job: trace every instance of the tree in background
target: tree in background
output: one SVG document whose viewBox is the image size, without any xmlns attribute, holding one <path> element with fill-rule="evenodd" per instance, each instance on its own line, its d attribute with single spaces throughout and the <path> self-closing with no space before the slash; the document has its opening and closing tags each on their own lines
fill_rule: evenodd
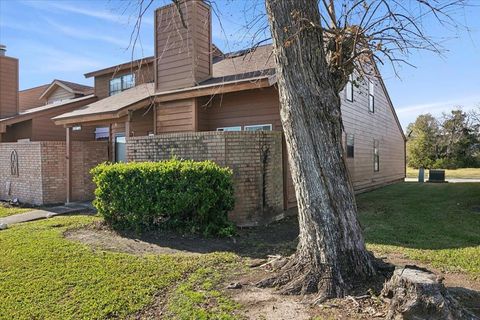
<svg viewBox="0 0 480 320">
<path fill-rule="evenodd" d="M 479 141 L 479 138 L 475 131 L 473 122 L 471 118 L 468 114 L 460 110 L 452 110 L 450 114 L 443 114 L 442 129 L 442 133 L 440 137 L 440 144 L 443 149 L 442 151 L 443 167 L 448 168 L 471 167 L 475 167 L 480 165 L 476 156 L 476 148 Z"/>
<path fill-rule="evenodd" d="M 439 155 L 438 144 L 438 138 L 440 134 L 440 130 L 438 122 L 431 114 L 419 115 L 414 123 L 410 124 L 407 129 L 408 134 L 407 149 L 407 160 L 408 166 L 415 168 L 423 167 L 425 168 L 429 168 L 433 166 Z"/>
<path fill-rule="evenodd" d="M 439 121 L 430 114 L 420 115 L 415 122 L 410 124 L 407 129 L 408 134 L 407 149 L 407 162 L 410 167 L 417 168 L 421 167 L 430 168 L 439 168 L 450 169 L 466 167 L 480 167 L 480 154 L 479 113 L 475 111 L 466 113 L 459 109 L 455 109 L 448 113 L 444 113 Z"/>
</svg>

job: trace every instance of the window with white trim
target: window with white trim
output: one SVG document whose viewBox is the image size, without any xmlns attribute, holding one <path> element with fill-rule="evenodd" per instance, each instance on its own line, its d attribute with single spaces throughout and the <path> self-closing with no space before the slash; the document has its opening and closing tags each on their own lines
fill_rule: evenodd
<svg viewBox="0 0 480 320">
<path fill-rule="evenodd" d="M 244 130 L 247 131 L 272 131 L 272 124 L 262 124 L 260 125 L 252 125 L 244 126 Z"/>
<path fill-rule="evenodd" d="M 375 97 L 374 93 L 375 85 L 370 79 L 369 84 L 369 92 L 368 90 L 369 96 L 369 112 L 374 113 L 375 111 Z"/>
<path fill-rule="evenodd" d="M 221 127 L 216 129 L 216 131 L 242 131 L 242 127 L 240 126 L 233 126 L 231 127 Z"/>
<path fill-rule="evenodd" d="M 132 74 L 127 74 L 122 76 L 121 76 L 111 79 L 109 83 L 109 95 L 112 96 L 135 86 L 135 76 Z"/>
<path fill-rule="evenodd" d="M 349 77 L 349 79 L 346 85 L 345 92 L 346 97 L 347 101 L 353 102 L 354 87 L 353 80 L 353 76 L 352 73 Z"/>
<path fill-rule="evenodd" d="M 374 157 L 374 172 L 378 172 L 379 170 L 379 141 L 375 139 L 374 140 L 374 153 L 373 151 Z"/>
</svg>

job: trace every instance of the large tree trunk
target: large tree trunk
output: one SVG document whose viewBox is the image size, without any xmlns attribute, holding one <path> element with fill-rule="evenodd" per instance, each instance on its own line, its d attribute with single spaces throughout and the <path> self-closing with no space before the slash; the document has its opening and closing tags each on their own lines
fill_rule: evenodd
<svg viewBox="0 0 480 320">
<path fill-rule="evenodd" d="M 319 27 L 320 15 L 317 0 L 266 0 L 266 4 L 273 41 L 277 77 L 281 107 L 281 116 L 298 204 L 300 232 L 297 252 L 278 274 L 261 282 L 262 286 L 280 286 L 286 294 L 320 293 L 320 299 L 344 296 L 358 282 L 366 281 L 376 274 L 372 256 L 366 249 L 358 219 L 354 193 L 344 160 L 342 144 L 342 125 L 339 94 L 329 71 L 323 46 L 322 31 Z"/>
</svg>

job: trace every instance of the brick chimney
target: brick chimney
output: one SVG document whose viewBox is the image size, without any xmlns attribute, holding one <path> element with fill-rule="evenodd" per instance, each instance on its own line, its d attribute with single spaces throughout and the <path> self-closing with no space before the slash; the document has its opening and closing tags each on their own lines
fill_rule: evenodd
<svg viewBox="0 0 480 320">
<path fill-rule="evenodd" d="M 182 0 L 178 7 L 174 4 L 158 8 L 155 12 L 155 40 L 156 74 L 155 79 L 157 92 L 190 87 L 211 77 L 212 73 L 211 11 L 210 7 L 201 0 Z"/>
<path fill-rule="evenodd" d="M 0 119 L 16 115 L 18 113 L 19 91 L 18 59 L 6 56 L 6 46 L 0 44 Z"/>
</svg>

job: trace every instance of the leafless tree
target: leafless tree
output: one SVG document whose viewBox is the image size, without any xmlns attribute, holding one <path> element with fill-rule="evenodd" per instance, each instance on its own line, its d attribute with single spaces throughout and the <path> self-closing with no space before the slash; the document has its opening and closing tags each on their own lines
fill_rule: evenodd
<svg viewBox="0 0 480 320">
<path fill-rule="evenodd" d="M 260 282 L 260 286 L 277 286 L 286 294 L 304 294 L 315 293 L 318 301 L 336 297 L 342 297 L 376 277 L 382 272 L 372 254 L 367 251 L 358 218 L 353 187 L 348 174 L 342 147 L 342 123 L 340 94 L 352 74 L 362 78 L 378 77 L 377 64 L 391 64 L 395 69 L 402 64 L 410 65 L 407 57 L 412 51 L 425 50 L 439 55 L 444 51 L 441 41 L 429 35 L 423 23 L 427 21 L 453 30 L 459 27 L 455 18 L 468 4 L 464 0 L 265 0 L 265 14 L 273 45 L 281 109 L 281 117 L 298 204 L 300 231 L 298 249 L 275 275 Z M 263 29 L 261 16 L 252 22 L 251 28 Z M 257 43 L 269 40 L 261 38 Z M 215 7 L 214 0 L 208 2 Z"/>
</svg>

